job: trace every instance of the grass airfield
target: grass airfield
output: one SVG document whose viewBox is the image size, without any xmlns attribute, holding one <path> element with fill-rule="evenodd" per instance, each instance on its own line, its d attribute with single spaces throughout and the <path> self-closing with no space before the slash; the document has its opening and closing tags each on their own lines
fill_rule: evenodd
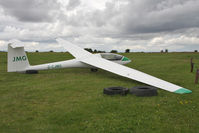
<svg viewBox="0 0 199 133">
<path fill-rule="evenodd" d="M 135 86 L 144 85 L 144 84 L 101 70 L 97 72 L 90 72 L 90 69 L 80 68 L 73 68 L 41 71 L 37 74 L 32 75 L 28 74 L 12 73 L 7 73 L 7 56 L 5 52 L 0 52 L 0 133 L 43 133 L 66 132 L 73 133 L 78 132 L 102 133 L 100 132 L 115 133 L 119 133 L 123 132 L 128 133 L 178 133 L 195 133 L 199 132 L 199 84 L 194 84 L 196 68 L 193 73 L 190 73 L 190 59 L 192 56 L 199 69 L 199 53 L 122 53 L 133 61 L 126 66 L 128 66 L 189 89 L 193 91 L 191 94 L 185 94 L 181 95 L 158 89 L 158 96 L 154 97 L 137 97 L 133 95 L 121 96 L 108 96 L 103 94 L 103 88 L 114 86 L 121 86 L 130 88 Z M 71 59 L 74 57 L 67 53 L 47 53 L 28 53 L 29 63 L 33 65 Z"/>
</svg>

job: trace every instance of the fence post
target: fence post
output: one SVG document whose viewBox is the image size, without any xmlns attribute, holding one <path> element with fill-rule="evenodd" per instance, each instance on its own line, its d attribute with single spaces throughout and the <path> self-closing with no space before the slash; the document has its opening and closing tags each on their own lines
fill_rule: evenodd
<svg viewBox="0 0 199 133">
<path fill-rule="evenodd" d="M 190 61 L 191 65 L 191 72 L 193 72 L 194 65 L 193 60 L 193 59 L 192 57 Z"/>
<path fill-rule="evenodd" d="M 196 71 L 195 84 L 199 83 L 198 82 L 199 74 L 199 69 L 196 70 Z"/>
</svg>

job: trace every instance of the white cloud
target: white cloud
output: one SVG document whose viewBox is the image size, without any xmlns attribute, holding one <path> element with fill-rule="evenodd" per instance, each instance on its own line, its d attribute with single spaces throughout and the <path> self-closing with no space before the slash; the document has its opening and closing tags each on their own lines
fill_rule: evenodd
<svg viewBox="0 0 199 133">
<path fill-rule="evenodd" d="M 38 1 L 34 0 L 29 3 L 25 0 L 19 0 L 18 3 L 13 0 L 0 0 L 0 38 L 4 43 L 12 39 L 16 39 L 26 43 L 27 49 L 33 51 L 37 50 L 41 51 L 48 50 L 60 51 L 63 49 L 55 42 L 55 38 L 61 37 L 75 43 L 81 47 L 89 47 L 96 49 L 110 51 L 111 49 L 115 49 L 119 51 L 123 51 L 127 48 L 129 48 L 133 51 L 159 51 L 166 48 L 172 51 L 191 51 L 195 49 L 199 49 L 199 21 L 198 16 L 199 8 L 199 2 L 195 0 L 141 0 L 143 1 L 135 0 L 75 0 L 52 0 L 48 1 L 40 0 Z M 1 44 L 0 48 L 5 50 L 5 44 Z"/>
<path fill-rule="evenodd" d="M 3 40 L 0 40 L 0 51 L 6 51 L 7 49 L 7 42 Z"/>
</svg>

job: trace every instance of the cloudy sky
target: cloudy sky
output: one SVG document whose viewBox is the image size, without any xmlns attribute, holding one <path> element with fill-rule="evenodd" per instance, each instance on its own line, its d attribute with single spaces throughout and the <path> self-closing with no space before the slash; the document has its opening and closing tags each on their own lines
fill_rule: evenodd
<svg viewBox="0 0 199 133">
<path fill-rule="evenodd" d="M 0 0 L 0 50 L 7 50 L 7 43 L 17 41 L 24 44 L 26 50 L 31 51 L 39 50 L 40 51 L 47 51 L 51 50 L 58 51 L 64 51 L 60 45 L 56 43 L 55 38 L 60 37 L 78 45 L 83 48 L 89 48 L 108 51 L 115 49 L 121 52 L 128 48 L 132 51 L 144 51 L 149 52 L 153 51 L 156 52 L 165 49 L 169 49 L 169 51 L 194 51 L 195 49 L 199 50 L 199 0 Z"/>
</svg>

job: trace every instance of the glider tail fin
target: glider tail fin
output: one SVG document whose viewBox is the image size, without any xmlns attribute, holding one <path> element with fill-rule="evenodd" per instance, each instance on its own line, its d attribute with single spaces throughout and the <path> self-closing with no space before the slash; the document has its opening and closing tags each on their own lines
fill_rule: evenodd
<svg viewBox="0 0 199 133">
<path fill-rule="evenodd" d="M 10 72 L 25 72 L 28 67 L 30 66 L 29 63 L 27 56 L 24 50 L 24 47 L 22 46 L 18 46 L 14 44 L 10 44 L 12 43 L 8 44 L 8 55 L 7 60 L 8 58 L 7 63 L 8 61 L 7 71 Z"/>
</svg>

